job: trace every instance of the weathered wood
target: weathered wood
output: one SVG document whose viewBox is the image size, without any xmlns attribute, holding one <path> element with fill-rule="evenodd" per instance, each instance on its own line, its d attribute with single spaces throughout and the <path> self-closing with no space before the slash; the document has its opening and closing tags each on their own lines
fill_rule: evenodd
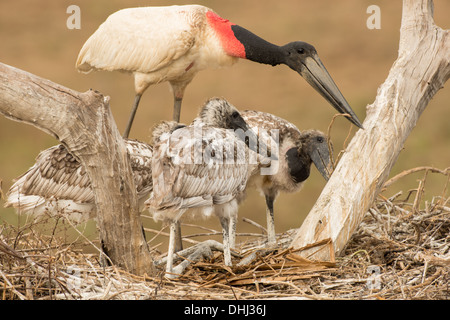
<svg viewBox="0 0 450 320">
<path fill-rule="evenodd" d="M 448 30 L 443 30 L 433 23 L 433 0 L 404 0 L 400 37 L 399 54 L 387 78 L 379 89 L 375 102 L 367 107 L 367 115 L 363 125 L 366 130 L 359 130 L 351 141 L 327 185 L 291 243 L 291 247 L 298 249 L 327 238 L 331 238 L 336 256 L 343 251 L 348 241 L 360 223 L 365 212 L 369 209 L 387 178 L 407 138 L 427 104 L 438 90 L 442 88 L 450 75 L 450 36 Z M 321 251 L 315 247 L 301 252 L 302 256 L 320 260 L 330 260 L 330 252 L 326 246 Z"/>
<path fill-rule="evenodd" d="M 97 208 L 97 224 L 104 251 L 113 263 L 135 274 L 152 273 L 154 267 L 142 230 L 135 185 L 124 142 L 118 131 L 109 107 L 109 98 L 91 90 L 84 93 L 80 93 L 29 73 L 0 63 L 0 112 L 8 118 L 30 124 L 44 131 L 60 140 L 82 164 L 90 178 Z"/>
</svg>

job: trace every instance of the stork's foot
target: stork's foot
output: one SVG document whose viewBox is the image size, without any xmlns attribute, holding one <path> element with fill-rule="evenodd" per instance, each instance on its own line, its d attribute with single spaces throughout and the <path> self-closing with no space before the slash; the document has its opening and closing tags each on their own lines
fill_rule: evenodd
<svg viewBox="0 0 450 320">
<path fill-rule="evenodd" d="M 211 253 L 214 251 L 224 251 L 224 245 L 214 240 L 208 240 L 178 252 L 174 254 L 173 258 L 174 262 L 178 260 L 185 259 L 180 264 L 173 268 L 171 272 L 167 272 L 166 275 L 167 278 L 172 279 L 179 277 L 184 271 L 192 262 L 196 262 L 202 259 L 207 258 L 211 258 L 213 254 Z M 167 263 L 167 257 L 162 259 L 155 262 L 156 266 Z M 232 252 L 231 255 L 239 257 L 239 254 Z"/>
</svg>

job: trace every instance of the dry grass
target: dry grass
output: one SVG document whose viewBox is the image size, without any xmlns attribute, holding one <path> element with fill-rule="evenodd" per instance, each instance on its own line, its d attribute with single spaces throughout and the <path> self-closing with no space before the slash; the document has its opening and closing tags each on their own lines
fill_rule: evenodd
<svg viewBox="0 0 450 320">
<path fill-rule="evenodd" d="M 278 236 L 279 249 L 273 250 L 262 249 L 263 237 L 256 237 L 241 246 L 241 264 L 237 258 L 233 269 L 222 265 L 222 255 L 218 252 L 208 261 L 203 261 L 193 264 L 178 280 L 167 280 L 160 275 L 155 277 L 138 277 L 114 267 L 102 267 L 97 254 L 85 253 L 81 246 L 94 244 L 81 235 L 68 242 L 63 235 L 57 235 L 56 230 L 68 225 L 60 222 L 52 225 L 46 234 L 37 231 L 40 225 L 30 224 L 20 229 L 5 225 L 0 228 L 0 298 L 5 299 L 216 299 L 418 299 L 448 299 L 450 295 L 449 277 L 450 265 L 450 207 L 448 193 L 450 171 L 424 167 L 406 171 L 388 181 L 383 194 L 394 189 L 397 181 L 413 173 L 424 172 L 416 188 L 405 192 L 399 192 L 388 198 L 380 194 L 377 202 L 369 211 L 341 257 L 337 257 L 334 261 L 315 262 L 302 258 L 293 251 L 286 249 L 295 229 Z M 441 194 L 428 201 L 422 199 L 427 181 L 433 171 L 446 178 Z"/>
</svg>

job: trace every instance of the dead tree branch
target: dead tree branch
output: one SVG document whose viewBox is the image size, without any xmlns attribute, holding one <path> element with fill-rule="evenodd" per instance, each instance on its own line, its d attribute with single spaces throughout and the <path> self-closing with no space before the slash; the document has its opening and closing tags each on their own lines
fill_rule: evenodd
<svg viewBox="0 0 450 320">
<path fill-rule="evenodd" d="M 29 73 L 0 63 L 0 111 L 5 117 L 30 124 L 55 137 L 63 143 L 85 168 L 90 178 L 97 208 L 97 222 L 103 249 L 113 263 L 135 274 L 153 273 L 152 260 L 142 231 L 135 185 L 124 142 L 118 131 L 109 107 L 109 98 L 91 90 L 84 93 L 80 93 Z"/>
<path fill-rule="evenodd" d="M 296 249 L 302 248 L 325 239 L 330 239 L 336 255 L 341 253 L 362 219 L 365 212 L 369 209 L 387 178 L 407 138 L 430 100 L 444 84 L 450 76 L 450 35 L 448 30 L 444 30 L 435 25 L 433 18 L 433 0 L 404 0 L 400 35 L 399 54 L 385 82 L 380 86 L 375 102 L 367 107 L 367 115 L 363 125 L 366 130 L 359 130 L 355 135 L 322 193 L 293 240 L 291 246 Z M 320 250 L 314 247 L 309 250 L 303 250 L 302 255 L 315 259 L 324 260 L 330 259 L 330 251 L 327 246 Z"/>
</svg>

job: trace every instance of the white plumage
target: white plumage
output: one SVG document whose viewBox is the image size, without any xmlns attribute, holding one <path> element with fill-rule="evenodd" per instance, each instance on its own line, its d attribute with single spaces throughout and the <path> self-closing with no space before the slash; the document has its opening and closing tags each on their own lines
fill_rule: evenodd
<svg viewBox="0 0 450 320">
<path fill-rule="evenodd" d="M 219 40 L 210 29 L 206 20 L 206 13 L 212 9 L 197 5 L 188 5 L 186 6 L 152 7 L 129 8 L 118 11 L 110 15 L 107 19 L 87 41 L 83 46 L 79 54 L 76 65 L 81 72 L 88 72 L 92 70 L 123 71 L 139 74 L 143 81 L 137 89 L 142 93 L 146 86 L 164 81 L 173 81 L 178 82 L 183 78 L 192 78 L 196 72 L 208 67 L 217 67 L 230 65 L 238 60 L 226 54 L 223 50 Z M 197 62 L 187 71 L 185 70 L 194 62 Z M 214 54 L 215 58 L 205 59 Z M 216 59 L 220 55 L 222 59 Z"/>
<path fill-rule="evenodd" d="M 132 110 L 135 112 L 141 96 L 150 85 L 168 81 L 173 89 L 174 99 L 174 121 L 179 121 L 181 102 L 186 87 L 192 80 L 197 72 L 206 68 L 214 68 L 231 65 L 236 62 L 237 58 L 226 54 L 221 45 L 219 39 L 207 22 L 206 13 L 212 9 L 197 5 L 188 5 L 184 6 L 152 7 L 129 8 L 118 11 L 110 15 L 91 36 L 85 43 L 80 51 L 76 64 L 79 71 L 84 72 L 89 72 L 93 70 L 118 71 L 133 73 L 135 81 L 136 100 Z M 129 126 L 124 136 L 128 136 Z"/>
</svg>

